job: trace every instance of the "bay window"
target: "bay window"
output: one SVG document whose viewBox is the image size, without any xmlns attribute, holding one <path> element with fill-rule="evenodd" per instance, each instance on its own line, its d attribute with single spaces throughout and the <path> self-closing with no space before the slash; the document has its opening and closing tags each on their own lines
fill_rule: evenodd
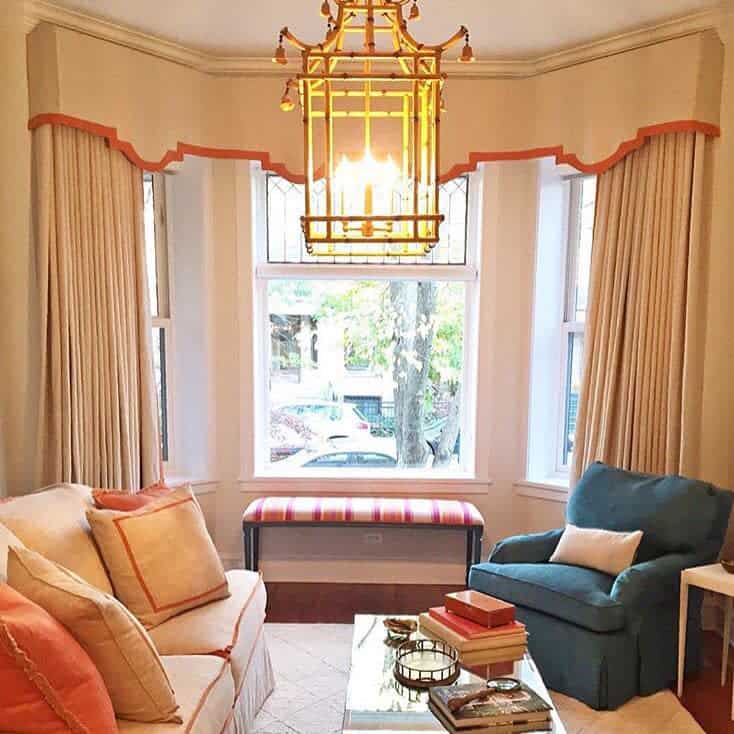
<svg viewBox="0 0 734 734">
<path fill-rule="evenodd" d="M 163 174 L 146 172 L 143 177 L 144 222 L 149 299 L 152 321 L 152 337 L 155 383 L 157 392 L 159 421 L 161 436 L 161 454 L 164 462 L 169 461 L 170 435 L 169 409 L 171 306 L 165 191 Z"/>
<path fill-rule="evenodd" d="M 558 442 L 559 456 L 559 468 L 563 471 L 568 471 L 573 455 L 577 411 L 582 378 L 585 324 L 588 302 L 596 191 L 596 178 L 592 176 L 574 178 L 570 181 L 568 237 L 564 311 L 561 329 L 563 353 L 561 385 L 562 408 Z"/>
<path fill-rule="evenodd" d="M 592 176 L 567 175 L 550 158 L 540 164 L 540 190 L 535 273 L 535 295 L 531 365 L 527 479 L 544 484 L 566 484 L 573 455 L 577 413 L 582 379 L 586 315 L 588 306 L 596 188 L 596 178 Z"/>
<path fill-rule="evenodd" d="M 256 465 L 258 472 L 307 476 L 328 472 L 374 475 L 379 472 L 464 474 L 474 472 L 473 422 L 475 393 L 474 365 L 477 297 L 476 218 L 470 206 L 476 184 L 466 175 L 441 185 L 441 210 L 445 216 L 439 244 L 425 256 L 368 258 L 351 255 L 337 246 L 330 256 L 310 256 L 304 246 L 300 223 L 303 207 L 303 188 L 276 175 L 257 172 L 255 183 L 256 211 L 266 213 L 256 221 L 255 293 L 256 411 Z"/>
</svg>

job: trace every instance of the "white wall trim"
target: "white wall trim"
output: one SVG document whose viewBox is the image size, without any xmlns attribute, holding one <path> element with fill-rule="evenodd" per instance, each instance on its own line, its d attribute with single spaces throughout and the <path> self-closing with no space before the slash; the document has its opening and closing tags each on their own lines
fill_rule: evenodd
<svg viewBox="0 0 734 734">
<path fill-rule="evenodd" d="M 569 491 L 568 487 L 564 486 L 560 483 L 548 482 L 540 482 L 528 480 L 522 480 L 514 483 L 513 485 L 516 495 L 555 502 L 565 503 L 568 501 Z"/>
<path fill-rule="evenodd" d="M 157 36 L 139 31 L 77 11 L 63 8 L 48 0 L 25 0 L 25 22 L 28 33 L 40 22 L 46 22 L 114 43 L 214 75 L 281 76 L 295 71 L 296 63 L 285 67 L 275 66 L 269 58 L 218 56 L 195 50 Z M 709 9 L 621 34 L 617 34 L 571 48 L 533 58 L 515 59 L 480 60 L 470 66 L 454 61 L 444 62 L 444 67 L 452 76 L 470 78 L 526 78 L 706 30 L 718 28 L 720 13 L 719 9 Z"/>
<path fill-rule="evenodd" d="M 423 478 L 419 480 L 403 478 L 386 479 L 362 478 L 315 478 L 256 477 L 249 479 L 240 479 L 238 483 L 241 494 L 280 495 L 317 495 L 336 496 L 355 495 L 378 496 L 382 495 L 393 496 L 456 496 L 461 497 L 487 495 L 493 484 L 492 480 Z"/>
<path fill-rule="evenodd" d="M 170 475 L 165 476 L 166 483 L 173 487 L 185 486 L 187 485 L 191 487 L 194 494 L 198 496 L 201 495 L 216 494 L 221 481 L 217 480 L 201 478 Z"/>
</svg>

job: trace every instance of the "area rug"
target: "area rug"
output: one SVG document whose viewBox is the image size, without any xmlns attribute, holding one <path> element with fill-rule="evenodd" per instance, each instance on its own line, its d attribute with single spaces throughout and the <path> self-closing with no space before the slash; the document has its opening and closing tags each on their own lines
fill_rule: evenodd
<svg viewBox="0 0 734 734">
<path fill-rule="evenodd" d="M 349 672 L 352 634 L 352 625 L 316 624 L 266 624 L 266 634 L 276 676 L 276 688 L 255 721 L 255 734 L 340 734 Z M 639 734 L 664 732 L 668 734 L 702 734 L 703 730 L 680 704 L 672 692 L 666 691 L 649 697 L 635 699 L 614 712 L 597 712 L 568 697 L 555 693 L 550 694 L 568 734 Z"/>
</svg>

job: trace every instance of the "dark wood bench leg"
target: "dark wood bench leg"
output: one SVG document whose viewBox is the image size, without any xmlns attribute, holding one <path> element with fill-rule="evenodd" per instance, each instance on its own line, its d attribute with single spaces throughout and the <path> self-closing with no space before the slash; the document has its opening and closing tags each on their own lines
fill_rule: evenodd
<svg viewBox="0 0 734 734">
<path fill-rule="evenodd" d="M 476 526 L 474 530 L 473 539 L 473 564 L 481 563 L 483 528 L 482 526 Z"/>
<path fill-rule="evenodd" d="M 260 528 L 252 525 L 247 525 L 243 527 L 244 548 L 244 554 L 245 570 L 258 571 L 259 561 L 259 536 Z"/>
<path fill-rule="evenodd" d="M 244 551 L 244 564 L 246 570 L 252 570 L 251 565 L 251 526 L 244 526 L 243 529 Z"/>
<path fill-rule="evenodd" d="M 466 568 L 466 583 L 468 584 L 470 570 L 472 565 L 481 562 L 481 545 L 483 530 L 482 526 L 472 526 L 467 532 Z"/>
<path fill-rule="evenodd" d="M 259 571 L 259 556 L 260 534 L 260 527 L 253 527 L 252 530 L 251 546 L 252 564 L 252 571 Z"/>
</svg>

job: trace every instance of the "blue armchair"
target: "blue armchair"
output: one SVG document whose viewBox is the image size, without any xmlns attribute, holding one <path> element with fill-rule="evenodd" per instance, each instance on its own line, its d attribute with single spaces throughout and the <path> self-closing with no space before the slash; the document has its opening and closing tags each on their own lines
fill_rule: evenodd
<svg viewBox="0 0 734 734">
<path fill-rule="evenodd" d="M 636 695 L 649 695 L 667 687 L 676 677 L 680 572 L 685 568 L 715 561 L 723 543 L 732 507 L 732 495 L 705 483 L 678 476 L 656 477 L 628 472 L 597 463 L 589 468 L 568 500 L 567 521 L 577 526 L 621 531 L 644 530 L 634 564 L 615 577 L 586 568 L 548 562 L 562 534 L 562 529 L 505 539 L 494 547 L 488 562 L 472 566 L 468 586 L 517 605 L 517 618 L 526 624 L 529 634 L 529 647 L 548 687 L 576 698 L 596 709 L 615 709 Z M 700 667 L 701 614 L 702 594 L 690 589 L 685 670 L 690 673 Z"/>
</svg>

